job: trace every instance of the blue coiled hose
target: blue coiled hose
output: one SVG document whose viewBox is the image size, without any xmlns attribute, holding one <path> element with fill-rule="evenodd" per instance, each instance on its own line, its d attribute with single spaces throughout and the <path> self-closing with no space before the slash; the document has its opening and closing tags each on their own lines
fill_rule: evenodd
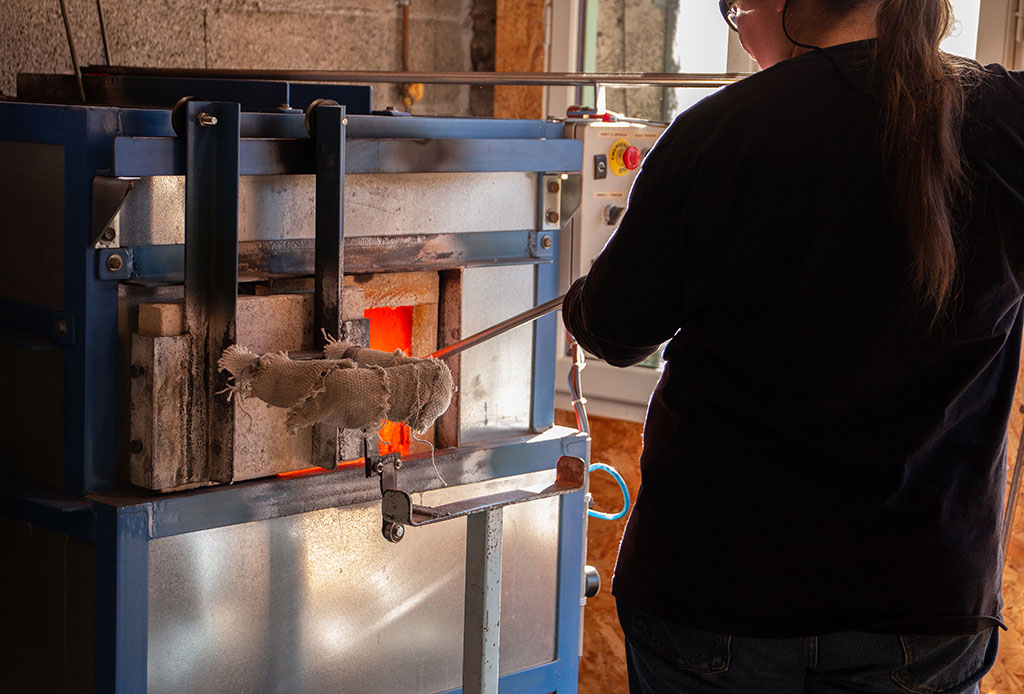
<svg viewBox="0 0 1024 694">
<path fill-rule="evenodd" d="M 605 520 L 617 520 L 622 518 L 627 514 L 630 503 L 630 498 L 628 489 L 622 477 L 614 467 L 601 463 L 594 463 L 589 466 L 589 471 L 601 470 L 609 473 L 618 484 L 623 496 L 623 505 L 621 510 L 614 514 L 601 512 L 592 510 L 588 510 L 588 516 Z"/>
</svg>

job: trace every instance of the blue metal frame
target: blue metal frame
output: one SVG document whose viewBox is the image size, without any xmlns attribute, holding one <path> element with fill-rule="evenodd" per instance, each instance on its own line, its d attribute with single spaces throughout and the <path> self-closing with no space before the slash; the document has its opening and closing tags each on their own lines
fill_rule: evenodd
<svg viewBox="0 0 1024 694">
<path fill-rule="evenodd" d="M 99 251 L 91 248 L 92 182 L 95 173 L 111 167 L 109 133 L 117 129 L 117 113 L 107 110 L 65 107 L 63 125 L 65 161 L 65 284 L 64 309 L 75 316 L 77 335 L 76 343 L 64 350 L 64 393 L 65 446 L 63 485 L 66 493 L 80 495 L 96 489 L 109 488 L 116 480 L 117 364 L 117 324 L 118 304 L 116 284 L 100 281 L 97 270 Z"/>
<path fill-rule="evenodd" d="M 501 265 L 552 263 L 556 249 L 538 247 L 536 230 L 511 230 L 487 232 L 465 232 L 446 234 L 348 237 L 344 239 L 345 271 L 352 273 L 371 273 L 407 269 L 413 261 L 418 269 L 445 270 L 455 266 L 467 267 Z M 100 251 L 99 276 L 106 280 L 127 279 L 179 283 L 184 279 L 184 245 L 150 245 Z M 314 271 L 314 239 L 290 239 L 282 245 L 271 263 L 262 268 L 268 275 L 311 275 Z M 124 259 L 122 270 L 113 273 L 106 268 L 105 257 L 116 253 Z M 240 263 L 247 264 L 246 249 L 252 242 L 240 244 Z M 259 242 L 261 249 L 273 242 Z"/>
<path fill-rule="evenodd" d="M 379 490 L 358 471 L 342 470 L 291 479 L 266 479 L 157 497 L 144 493 L 108 494 L 116 485 L 117 363 L 117 283 L 105 279 L 106 257 L 117 250 L 91 248 L 92 182 L 96 175 L 180 175 L 186 173 L 186 150 L 173 135 L 169 111 L 0 102 L 0 138 L 7 140 L 63 145 L 65 161 L 65 312 L 74 327 L 64 349 L 64 495 L 7 487 L 0 488 L 0 513 L 96 542 L 96 690 L 144 693 L 147 683 L 149 539 L 355 503 L 379 497 Z M 349 172 L 434 171 L 577 171 L 583 152 L 579 141 L 563 140 L 562 125 L 548 122 L 348 116 L 346 164 Z M 553 662 L 500 678 L 504 690 L 575 692 L 579 641 L 579 604 L 582 582 L 584 504 L 582 492 L 563 497 L 560 503 L 558 602 L 556 653 Z M 586 438 L 566 429 L 551 429 L 548 436 L 525 436 L 439 452 L 436 463 L 450 482 L 459 483 L 549 469 L 561 454 L 588 457 Z M 239 173 L 313 173 L 315 157 L 300 114 L 255 113 L 239 115 Z M 470 254 L 496 262 L 536 262 L 536 300 L 552 299 L 557 291 L 557 233 L 554 248 L 538 250 L 535 242 L 538 229 L 474 236 Z M 548 355 L 533 363 L 532 430 L 547 430 L 553 418 L 555 317 L 540 320 L 534 327 L 535 355 Z M 162 254 L 160 273 L 181 260 L 180 247 L 136 249 L 127 266 L 144 277 L 146 265 Z M 425 491 L 437 483 L 427 458 L 410 457 L 403 473 L 408 484 Z M 528 252 L 509 255 L 509 247 L 523 245 L 518 234 L 526 234 Z M 274 141 L 248 140 L 252 137 L 277 137 Z"/>
<path fill-rule="evenodd" d="M 96 691 L 132 694 L 143 693 L 147 690 L 148 662 L 149 549 L 148 510 L 145 506 L 123 507 L 96 504 L 96 599 L 95 608 L 94 679 Z"/>
<path fill-rule="evenodd" d="M 540 431 L 552 426 L 554 420 L 555 398 L 555 357 L 557 350 L 557 341 L 558 313 L 552 313 L 533 322 L 533 356 L 532 367 L 533 391 L 531 401 L 531 430 Z M 558 265 L 554 263 L 536 265 L 536 279 L 535 304 L 540 305 L 558 296 Z M 559 236 L 558 232 L 550 231 L 545 235 L 551 239 L 552 244 L 550 250 L 553 257 L 558 258 Z"/>
</svg>

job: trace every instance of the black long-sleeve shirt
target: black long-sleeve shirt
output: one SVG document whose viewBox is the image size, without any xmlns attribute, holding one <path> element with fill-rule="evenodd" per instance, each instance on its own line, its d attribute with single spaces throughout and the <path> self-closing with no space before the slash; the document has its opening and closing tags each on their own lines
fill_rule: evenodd
<svg viewBox="0 0 1024 694">
<path fill-rule="evenodd" d="M 758 636 L 808 635 L 848 629 L 946 633 L 978 630 L 999 623 L 1001 558 L 999 546 L 1005 475 L 1005 433 L 1018 370 L 1024 261 L 1024 76 L 992 65 L 969 90 L 962 137 L 970 178 L 970 198 L 958 219 L 959 277 L 953 307 L 936 325 L 911 286 L 906 238 L 893 207 L 878 144 L 880 105 L 872 95 L 869 67 L 873 40 L 807 53 L 726 87 L 678 117 L 643 163 L 622 222 L 587 276 L 575 282 L 563 306 L 566 325 L 584 347 L 616 366 L 635 364 L 668 340 L 665 371 L 652 397 L 645 424 L 641 489 L 624 534 L 612 590 L 618 598 L 665 619 L 708 630 Z"/>
</svg>

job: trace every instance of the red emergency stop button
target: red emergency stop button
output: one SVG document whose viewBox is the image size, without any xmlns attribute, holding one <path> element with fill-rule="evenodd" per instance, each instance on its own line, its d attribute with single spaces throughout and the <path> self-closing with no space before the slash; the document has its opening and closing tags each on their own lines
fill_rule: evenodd
<svg viewBox="0 0 1024 694">
<path fill-rule="evenodd" d="M 623 154 L 623 164 L 627 170 L 634 170 L 640 165 L 641 159 L 641 151 L 635 146 L 630 145 Z"/>
<path fill-rule="evenodd" d="M 609 152 L 609 169 L 615 176 L 624 176 L 628 173 L 637 169 L 641 163 L 642 155 L 639 149 L 624 138 L 617 140 L 613 143 Z"/>
</svg>

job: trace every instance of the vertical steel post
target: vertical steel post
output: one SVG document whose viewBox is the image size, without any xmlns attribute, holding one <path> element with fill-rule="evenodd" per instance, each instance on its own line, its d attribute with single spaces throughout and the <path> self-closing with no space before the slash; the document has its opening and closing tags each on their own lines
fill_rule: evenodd
<svg viewBox="0 0 1024 694">
<path fill-rule="evenodd" d="M 558 175 L 539 176 L 537 228 L 537 241 L 534 253 L 545 261 L 536 264 L 534 305 L 539 305 L 558 297 L 559 254 L 561 181 Z M 557 348 L 558 320 L 555 314 L 537 319 L 533 325 L 532 384 L 530 422 L 531 431 L 536 432 L 547 430 L 554 423 L 555 363 Z"/>
<path fill-rule="evenodd" d="M 342 292 L 344 265 L 343 250 L 344 222 L 343 217 L 346 125 L 345 108 L 333 103 L 316 105 L 310 114 L 315 145 L 316 177 L 314 335 L 317 348 L 322 349 L 325 341 L 324 334 L 337 338 L 342 337 Z M 329 469 L 335 468 L 339 460 L 341 432 L 337 428 L 315 425 L 312 432 L 313 438 L 312 464 Z"/>
<path fill-rule="evenodd" d="M 94 681 L 96 691 L 137 694 L 145 694 L 147 687 L 148 659 L 149 552 L 148 517 L 145 509 L 116 507 L 96 504 L 96 579 Z"/>
<path fill-rule="evenodd" d="M 238 103 L 190 101 L 184 105 L 184 127 L 186 154 L 185 209 L 185 326 L 190 345 L 188 381 L 186 395 L 186 477 L 181 483 L 208 480 L 231 483 L 233 475 L 234 404 L 216 393 L 226 387 L 226 378 L 217 372 L 217 361 L 225 349 L 236 341 L 236 322 L 238 259 L 238 212 L 240 107 Z"/>
<path fill-rule="evenodd" d="M 497 694 L 499 673 L 501 567 L 502 557 L 502 507 L 471 514 L 467 519 L 466 566 L 463 671 L 463 694 Z"/>
</svg>

